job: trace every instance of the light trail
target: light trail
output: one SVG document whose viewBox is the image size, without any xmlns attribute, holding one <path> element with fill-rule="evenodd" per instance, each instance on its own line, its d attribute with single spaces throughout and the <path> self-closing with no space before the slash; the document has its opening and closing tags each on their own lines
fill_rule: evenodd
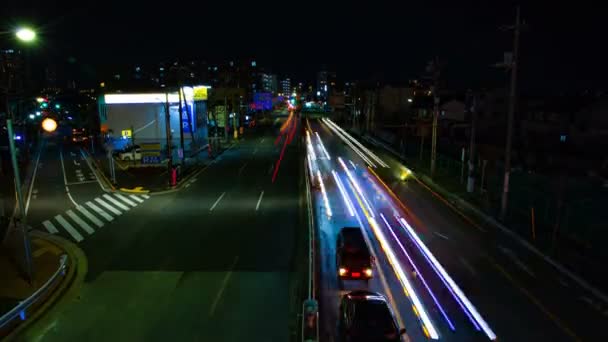
<svg viewBox="0 0 608 342">
<path fill-rule="evenodd" d="M 405 294 L 412 302 L 412 308 L 417 317 L 419 318 L 422 324 L 423 331 L 427 337 L 435 340 L 439 339 L 438 333 L 423 306 L 421 301 L 415 292 L 413 287 L 406 276 L 404 271 L 401 267 L 395 255 L 382 232 L 379 228 L 377 223 L 373 217 L 370 217 L 371 212 L 368 212 L 365 208 L 356 192 L 354 194 L 374 233 L 392 268 L 401 284 Z"/>
<path fill-rule="evenodd" d="M 327 159 L 330 160 L 331 160 L 331 158 L 324 145 L 318 133 L 316 131 L 315 133 L 319 141 L 319 144 Z"/>
<path fill-rule="evenodd" d="M 341 140 L 345 142 L 352 150 L 368 164 L 373 167 L 377 167 L 375 163 L 374 163 L 368 158 L 358 149 L 345 137 L 338 131 L 326 122 L 323 120 L 325 120 L 323 117 L 322 122 L 326 123 L 327 127 L 337 135 L 339 136 Z"/>
<path fill-rule="evenodd" d="M 394 232 L 394 231 L 382 213 L 380 215 L 385 224 L 389 229 L 389 231 L 399 246 L 413 268 L 416 273 L 419 277 L 424 286 L 430 295 L 435 304 L 448 324 L 451 330 L 455 332 L 455 327 L 447 315 L 447 314 L 443 308 L 439 303 L 437 299 L 419 270 L 415 264 Z"/>
<path fill-rule="evenodd" d="M 307 147 L 309 150 L 310 155 L 313 160 L 316 160 L 317 158 L 312 145 L 310 136 L 310 132 L 308 130 L 306 131 L 307 137 Z"/>
<path fill-rule="evenodd" d="M 332 173 L 338 187 L 345 203 L 349 211 L 350 215 L 354 217 L 355 215 L 355 210 L 353 205 L 340 179 L 335 170 L 332 170 Z"/>
<path fill-rule="evenodd" d="M 334 127 L 334 128 L 338 130 L 345 136 L 353 142 L 362 150 L 365 152 L 378 163 L 384 167 L 389 168 L 388 164 L 387 164 L 375 154 L 364 146 L 358 141 L 336 124 L 330 119 L 326 119 L 327 123 Z"/>
<path fill-rule="evenodd" d="M 352 175 L 346 165 L 341 158 L 342 157 L 338 157 L 338 160 L 345 172 L 346 172 L 347 176 L 353 185 L 356 190 L 359 194 L 363 200 L 372 218 L 374 217 L 373 212 L 371 208 L 371 206 L 367 200 L 361 188 L 356 180 Z"/>
<path fill-rule="evenodd" d="M 322 193 L 327 215 L 330 219 L 332 217 L 332 213 L 329 201 L 321 175 L 320 171 L 317 170 L 317 175 L 320 186 Z"/>
<path fill-rule="evenodd" d="M 441 278 L 443 278 L 448 285 L 448 289 L 454 294 L 454 291 L 461 304 L 465 306 L 467 310 L 464 310 L 471 320 L 470 314 L 475 319 L 471 321 L 477 329 L 481 328 L 490 340 L 496 340 L 496 336 L 485 320 L 481 316 L 473 304 L 468 299 L 442 266 L 419 238 L 415 232 L 405 219 L 399 217 L 398 220 L 416 244 L 423 252 L 427 259 Z"/>
</svg>

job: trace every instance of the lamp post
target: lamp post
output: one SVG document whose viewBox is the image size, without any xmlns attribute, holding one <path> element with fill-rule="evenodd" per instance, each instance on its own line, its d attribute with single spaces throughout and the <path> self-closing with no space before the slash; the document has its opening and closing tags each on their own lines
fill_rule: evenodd
<svg viewBox="0 0 608 342">
<path fill-rule="evenodd" d="M 11 159 L 14 175 L 14 182 L 17 195 L 17 203 L 19 210 L 19 221 L 15 222 L 15 226 L 20 230 L 23 238 L 24 258 L 24 272 L 30 283 L 33 281 L 33 274 L 32 259 L 30 238 L 26 223 L 26 215 L 21 186 L 21 182 L 15 147 L 15 138 L 12 121 L 13 117 L 9 102 L 11 84 L 7 82 L 6 89 L 6 112 L 7 118 L 6 122 Z M 36 32 L 30 28 L 23 27 L 16 30 L 14 33 L 17 40 L 22 42 L 29 43 L 36 39 Z"/>
</svg>

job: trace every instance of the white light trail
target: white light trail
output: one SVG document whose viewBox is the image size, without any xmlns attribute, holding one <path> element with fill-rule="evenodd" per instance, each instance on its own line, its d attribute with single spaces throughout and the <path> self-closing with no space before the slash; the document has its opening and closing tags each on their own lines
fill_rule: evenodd
<svg viewBox="0 0 608 342">
<path fill-rule="evenodd" d="M 354 207 L 340 179 L 335 170 L 332 170 L 332 173 L 338 187 L 342 195 L 344 202 L 345 202 L 351 216 L 355 217 L 355 212 Z"/>
<path fill-rule="evenodd" d="M 330 160 L 331 160 L 331 158 L 324 145 L 318 133 L 316 131 L 315 133 L 319 141 L 319 144 L 327 159 Z"/>
<path fill-rule="evenodd" d="M 363 159 L 366 163 L 375 168 L 377 167 L 375 163 L 374 163 L 368 158 L 358 149 L 343 135 L 337 130 L 335 128 L 325 121 L 327 119 L 323 118 L 322 120 L 327 126 L 331 130 L 337 135 L 356 153 Z"/>
<path fill-rule="evenodd" d="M 323 181 L 321 175 L 320 171 L 317 170 L 317 173 L 318 179 L 321 189 L 326 210 L 326 213 L 329 218 L 333 217 L 332 216 L 332 212 L 331 209 L 327 195 Z"/>
<path fill-rule="evenodd" d="M 374 216 L 373 211 L 362 190 L 355 178 L 352 175 L 343 160 L 339 157 L 338 156 L 338 160 L 345 172 L 346 172 L 347 176 L 353 185 L 354 187 L 361 197 L 366 206 L 370 216 L 373 218 Z"/>
<path fill-rule="evenodd" d="M 435 268 L 445 280 L 456 294 L 461 301 L 474 318 L 475 320 L 481 327 L 484 332 L 490 340 L 494 340 L 497 338 L 495 334 L 477 310 L 464 294 L 458 286 L 453 280 L 434 256 L 422 242 L 409 224 L 402 218 L 398 218 L 399 221 L 409 234 L 435 267 Z"/>
<path fill-rule="evenodd" d="M 312 145 L 309 131 L 306 131 L 307 137 L 307 147 L 309 151 L 310 157 L 311 155 L 312 160 L 316 160 L 317 158 Z"/>
<path fill-rule="evenodd" d="M 377 162 L 386 168 L 389 168 L 388 164 L 387 164 L 375 154 L 364 146 L 357 140 L 354 138 L 340 127 L 334 123 L 329 119 L 327 119 L 327 123 L 331 125 L 337 130 L 338 130 L 345 136 L 353 142 L 361 149 L 374 159 Z"/>
</svg>

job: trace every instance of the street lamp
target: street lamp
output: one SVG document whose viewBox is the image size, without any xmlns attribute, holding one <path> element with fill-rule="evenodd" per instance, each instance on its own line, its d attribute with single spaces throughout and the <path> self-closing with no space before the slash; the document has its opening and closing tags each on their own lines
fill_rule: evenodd
<svg viewBox="0 0 608 342">
<path fill-rule="evenodd" d="M 16 37 L 21 41 L 26 42 L 30 42 L 36 39 L 36 32 L 30 28 L 26 27 L 22 27 L 22 28 L 17 29 L 15 33 Z"/>
</svg>

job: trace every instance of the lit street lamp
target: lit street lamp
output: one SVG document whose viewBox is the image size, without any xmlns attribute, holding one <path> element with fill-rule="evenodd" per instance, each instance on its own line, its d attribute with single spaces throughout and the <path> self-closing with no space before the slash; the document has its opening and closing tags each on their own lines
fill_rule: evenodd
<svg viewBox="0 0 608 342">
<path fill-rule="evenodd" d="M 21 41 L 26 42 L 30 42 L 36 39 L 36 35 L 37 36 L 35 31 L 31 29 L 26 27 L 22 27 L 22 28 L 17 29 L 15 33 L 16 37 Z"/>
</svg>

